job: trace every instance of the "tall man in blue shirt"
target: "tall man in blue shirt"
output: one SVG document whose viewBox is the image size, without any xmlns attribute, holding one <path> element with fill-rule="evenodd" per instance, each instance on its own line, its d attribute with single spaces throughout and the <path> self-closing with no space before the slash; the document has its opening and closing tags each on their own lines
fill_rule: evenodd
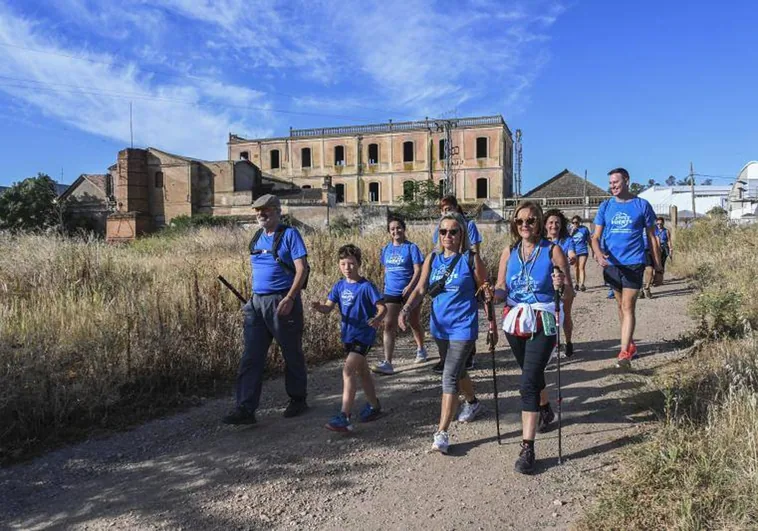
<svg viewBox="0 0 758 531">
<path fill-rule="evenodd" d="M 251 249 L 251 256 L 253 296 L 243 308 L 244 318 L 244 351 L 241 358 L 237 378 L 236 409 L 222 419 L 225 424 L 252 424 L 256 423 L 255 412 L 259 404 L 266 358 L 272 339 L 276 340 L 281 349 L 285 364 L 285 387 L 290 400 L 284 412 L 284 417 L 292 417 L 306 411 L 307 370 L 302 345 L 304 323 L 302 302 L 300 292 L 307 276 L 307 252 L 300 234 L 296 229 L 281 224 L 281 208 L 279 199 L 275 195 L 265 194 L 252 204 L 261 230 Z M 279 248 L 274 248 L 277 235 L 281 231 Z"/>
</svg>

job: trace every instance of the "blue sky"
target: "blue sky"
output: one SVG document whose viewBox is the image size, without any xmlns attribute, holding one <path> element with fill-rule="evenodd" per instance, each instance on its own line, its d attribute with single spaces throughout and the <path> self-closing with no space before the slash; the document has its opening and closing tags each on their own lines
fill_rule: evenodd
<svg viewBox="0 0 758 531">
<path fill-rule="evenodd" d="M 225 159 L 228 132 L 250 137 L 288 134 L 288 129 L 434 117 L 503 114 L 511 129 L 524 130 L 524 192 L 567 167 L 603 185 L 608 168 L 624 165 L 638 182 L 685 175 L 692 160 L 698 173 L 732 178 L 748 160 L 758 159 L 758 46 L 749 25 L 758 15 L 756 4 L 748 1 L 712 2 L 576 0 L 467 1 L 389 0 L 342 2 L 323 0 L 61 0 L 42 2 L 0 0 L 0 186 L 43 172 L 69 183 L 82 173 L 101 173 L 115 161 L 117 151 L 129 144 L 129 101 L 133 106 L 135 145 L 156 147 L 199 158 Z"/>
</svg>

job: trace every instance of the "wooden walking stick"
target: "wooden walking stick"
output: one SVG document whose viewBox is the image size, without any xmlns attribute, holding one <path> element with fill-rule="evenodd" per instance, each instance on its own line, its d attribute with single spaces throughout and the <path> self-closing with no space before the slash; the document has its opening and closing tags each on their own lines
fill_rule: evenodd
<svg viewBox="0 0 758 531">
<path fill-rule="evenodd" d="M 496 367 L 495 343 L 494 334 L 490 328 L 487 335 L 487 341 L 490 349 L 492 366 L 493 387 L 496 421 L 497 440 L 499 445 L 501 445 L 501 434 L 499 420 L 499 406 Z M 494 312 L 494 303 L 491 299 L 487 304 L 488 310 L 488 319 L 491 324 L 495 319 Z"/>
</svg>

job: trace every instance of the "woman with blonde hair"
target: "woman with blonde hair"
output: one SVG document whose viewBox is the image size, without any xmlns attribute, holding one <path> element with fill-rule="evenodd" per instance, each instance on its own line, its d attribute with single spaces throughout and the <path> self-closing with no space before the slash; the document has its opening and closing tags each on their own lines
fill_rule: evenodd
<svg viewBox="0 0 758 531">
<path fill-rule="evenodd" d="M 449 443 L 448 430 L 456 411 L 459 391 L 463 394 L 465 399 L 458 417 L 459 422 L 472 422 L 483 410 L 475 395 L 472 382 L 465 369 L 466 360 L 478 336 L 478 313 L 477 292 L 487 281 L 487 272 L 481 257 L 470 249 L 466 221 L 458 212 L 443 214 L 438 226 L 439 244 L 436 251 L 429 254 L 424 262 L 419 282 L 401 311 L 399 319 L 399 327 L 405 331 L 408 316 L 427 294 L 432 298 L 430 324 L 430 331 L 438 347 L 440 356 L 444 361 L 442 383 L 442 397 L 440 418 L 438 428 L 433 437 L 432 450 L 448 453 Z M 493 319 L 490 330 L 497 342 L 497 330 Z"/>
<path fill-rule="evenodd" d="M 510 226 L 513 244 L 502 252 L 499 265 L 495 294 L 495 301 L 505 300 L 503 328 L 506 338 L 521 369 L 520 388 L 522 407 L 522 441 L 520 454 L 515 464 L 515 471 L 525 474 L 531 474 L 535 468 L 534 434 L 547 430 L 555 416 L 549 404 L 544 373 L 557 340 L 557 328 L 554 297 L 556 290 L 561 292 L 564 300 L 570 300 L 574 295 L 567 258 L 560 247 L 544 237 L 545 224 L 543 212 L 538 204 L 529 201 L 519 205 L 513 215 Z"/>
</svg>

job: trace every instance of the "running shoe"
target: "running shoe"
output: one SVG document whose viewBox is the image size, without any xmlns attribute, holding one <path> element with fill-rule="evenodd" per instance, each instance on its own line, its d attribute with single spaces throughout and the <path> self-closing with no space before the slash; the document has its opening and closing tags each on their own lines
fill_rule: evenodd
<svg viewBox="0 0 758 531">
<path fill-rule="evenodd" d="M 428 357 L 428 355 L 426 350 L 424 347 L 417 349 L 416 353 L 415 362 L 416 363 L 423 363 L 427 361 Z"/>
<path fill-rule="evenodd" d="M 575 284 L 577 285 L 574 285 L 574 291 L 576 292 L 580 291 L 580 287 L 579 284 Z"/>
<path fill-rule="evenodd" d="M 639 358 L 638 350 L 636 345 L 633 341 L 631 342 L 630 343 L 629 348 L 628 350 L 631 355 L 631 360 L 635 360 Z"/>
<path fill-rule="evenodd" d="M 440 360 L 439 362 L 435 364 L 432 368 L 432 371 L 439 373 L 442 373 L 444 369 L 444 360 Z"/>
<path fill-rule="evenodd" d="M 449 437 L 448 432 L 444 431 L 438 431 L 434 433 L 434 438 L 432 446 L 432 451 L 437 451 L 443 454 L 447 454 L 449 447 Z"/>
<path fill-rule="evenodd" d="M 377 407 L 373 407 L 368 401 L 361 410 L 360 413 L 360 418 L 361 422 L 370 422 L 375 420 L 379 418 L 382 414 L 381 405 L 377 402 Z"/>
<path fill-rule="evenodd" d="M 384 360 L 377 364 L 376 364 L 371 367 L 372 372 L 385 375 L 394 375 L 394 369 L 392 363 L 386 360 Z"/>
<path fill-rule="evenodd" d="M 564 351 L 565 353 L 565 357 L 568 358 L 572 356 L 573 354 L 573 343 L 569 341 L 565 342 L 565 347 Z"/>
<path fill-rule="evenodd" d="M 621 351 L 618 356 L 617 361 L 617 367 L 621 369 L 627 370 L 631 369 L 631 365 L 632 355 L 629 351 Z"/>
<path fill-rule="evenodd" d="M 640 299 L 644 299 L 646 298 L 645 289 L 644 289 L 640 291 L 639 297 Z"/>
<path fill-rule="evenodd" d="M 536 459 L 533 444 L 531 445 L 525 442 L 522 442 L 519 457 L 515 463 L 514 467 L 515 471 L 524 474 L 531 474 L 534 472 Z"/>
<path fill-rule="evenodd" d="M 607 299 L 614 299 L 615 297 L 614 291 L 611 289 L 610 288 L 607 295 Z"/>
<path fill-rule="evenodd" d="M 645 288 L 643 291 L 643 292 L 647 299 L 653 299 L 653 296 L 650 288 Z"/>
<path fill-rule="evenodd" d="M 221 419 L 224 424 L 237 425 L 251 425 L 257 422 L 254 411 L 252 412 L 241 406 L 239 406 Z"/>
<path fill-rule="evenodd" d="M 581 284 L 579 288 L 581 292 L 585 292 L 586 290 L 586 288 L 584 284 Z"/>
<path fill-rule="evenodd" d="M 462 407 L 458 418 L 458 422 L 466 423 L 471 422 L 478 416 L 483 412 L 483 407 L 480 401 L 474 403 L 470 403 L 465 400 Z"/>
<path fill-rule="evenodd" d="M 550 428 L 550 424 L 555 420 L 555 414 L 552 409 L 550 403 L 545 406 L 540 406 L 538 427 L 537 430 L 540 433 L 546 433 Z"/>
<path fill-rule="evenodd" d="M 329 422 L 325 426 L 325 428 L 332 431 L 345 433 L 353 430 L 353 426 L 348 416 L 344 412 L 340 412 L 340 413 L 331 418 Z"/>
<path fill-rule="evenodd" d="M 299 415 L 307 410 L 308 406 L 304 398 L 291 398 L 288 403 L 282 415 L 286 418 L 290 418 Z"/>
</svg>

